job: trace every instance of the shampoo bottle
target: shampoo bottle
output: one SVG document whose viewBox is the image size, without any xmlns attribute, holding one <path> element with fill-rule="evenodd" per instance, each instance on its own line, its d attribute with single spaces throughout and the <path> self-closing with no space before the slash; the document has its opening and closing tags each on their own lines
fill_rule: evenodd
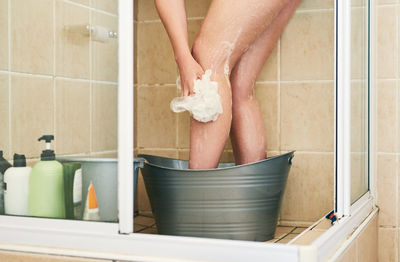
<svg viewBox="0 0 400 262">
<path fill-rule="evenodd" d="M 80 219 L 81 217 L 82 188 L 82 173 L 81 164 L 77 162 L 69 162 L 67 163 L 63 163 L 64 181 L 65 198 L 66 216 L 67 219 Z"/>
<path fill-rule="evenodd" d="M 28 216 L 28 206 L 29 184 L 29 179 L 31 171 L 31 167 L 26 167 L 26 159 L 24 155 L 14 154 L 14 159 L 13 166 L 6 171 L 4 175 L 4 202 L 5 214 L 11 215 L 15 215 Z"/>
<path fill-rule="evenodd" d="M 4 186 L 3 179 L 5 171 L 11 167 L 11 165 L 3 156 L 3 151 L 0 150 L 0 215 L 3 215 L 4 213 Z"/>
<path fill-rule="evenodd" d="M 54 141 L 54 136 L 50 135 L 46 135 L 39 138 L 39 141 L 45 140 L 46 144 L 46 150 L 43 151 L 41 155 L 41 159 L 33 168 L 31 174 L 29 186 L 29 215 L 31 216 L 55 218 L 65 218 L 64 184 L 63 173 L 63 168 L 62 164 L 55 160 L 55 155 L 54 151 L 50 149 L 50 144 L 53 139 Z"/>
</svg>

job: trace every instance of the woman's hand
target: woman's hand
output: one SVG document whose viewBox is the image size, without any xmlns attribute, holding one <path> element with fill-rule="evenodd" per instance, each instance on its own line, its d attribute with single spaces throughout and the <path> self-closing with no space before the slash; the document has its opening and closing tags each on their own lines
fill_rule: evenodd
<svg viewBox="0 0 400 262">
<path fill-rule="evenodd" d="M 194 87 L 194 80 L 197 79 L 201 79 L 202 75 L 204 74 L 204 70 L 203 69 L 197 62 L 193 57 L 192 55 L 187 55 L 184 59 L 180 60 L 182 61 L 177 60 L 181 81 L 181 96 L 186 96 L 195 94 L 194 93 L 193 89 Z"/>
</svg>

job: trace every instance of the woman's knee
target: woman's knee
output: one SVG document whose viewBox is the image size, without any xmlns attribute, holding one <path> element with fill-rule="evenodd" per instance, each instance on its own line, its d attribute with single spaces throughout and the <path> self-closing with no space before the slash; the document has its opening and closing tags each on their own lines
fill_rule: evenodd
<svg viewBox="0 0 400 262">
<path fill-rule="evenodd" d="M 236 104 L 244 102 L 250 100 L 254 98 L 254 87 L 256 80 L 256 76 L 248 75 L 241 75 L 239 71 L 235 70 L 236 68 L 232 71 L 230 78 L 230 79 L 232 91 L 232 97 L 233 103 L 237 103 Z"/>
<path fill-rule="evenodd" d="M 230 54 L 223 42 L 221 43 L 215 43 L 214 41 L 210 41 L 210 36 L 199 33 L 194 42 L 192 48 L 192 54 L 195 60 L 202 66 L 204 70 L 210 69 L 218 74 L 230 74 L 229 64 L 231 63 L 230 58 Z"/>
</svg>

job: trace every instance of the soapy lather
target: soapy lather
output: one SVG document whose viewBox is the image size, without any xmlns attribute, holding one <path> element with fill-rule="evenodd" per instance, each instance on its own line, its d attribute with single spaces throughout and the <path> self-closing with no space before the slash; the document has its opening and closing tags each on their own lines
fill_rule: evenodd
<svg viewBox="0 0 400 262">
<path fill-rule="evenodd" d="M 193 118 L 198 121 L 203 122 L 215 121 L 218 117 L 223 111 L 220 96 L 218 93 L 218 83 L 210 80 L 211 73 L 210 69 L 206 70 L 201 79 L 194 80 L 194 95 L 183 97 L 177 97 L 172 100 L 170 104 L 170 107 L 172 111 L 177 113 L 187 111 L 189 111 Z M 180 78 L 178 77 L 177 81 L 177 85 L 178 89 L 181 89 Z"/>
</svg>

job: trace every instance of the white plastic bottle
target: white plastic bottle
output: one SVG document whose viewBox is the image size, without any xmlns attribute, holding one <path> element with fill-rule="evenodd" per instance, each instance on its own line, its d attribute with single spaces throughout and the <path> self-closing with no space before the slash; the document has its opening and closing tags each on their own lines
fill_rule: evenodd
<svg viewBox="0 0 400 262">
<path fill-rule="evenodd" d="M 26 167 L 26 160 L 24 155 L 14 154 L 14 160 L 13 167 L 7 169 L 4 175 L 4 182 L 5 186 L 4 195 L 4 204 L 5 214 L 12 215 L 16 215 L 27 216 L 29 209 L 28 205 L 29 201 L 29 180 L 31 171 L 31 167 Z"/>
</svg>

